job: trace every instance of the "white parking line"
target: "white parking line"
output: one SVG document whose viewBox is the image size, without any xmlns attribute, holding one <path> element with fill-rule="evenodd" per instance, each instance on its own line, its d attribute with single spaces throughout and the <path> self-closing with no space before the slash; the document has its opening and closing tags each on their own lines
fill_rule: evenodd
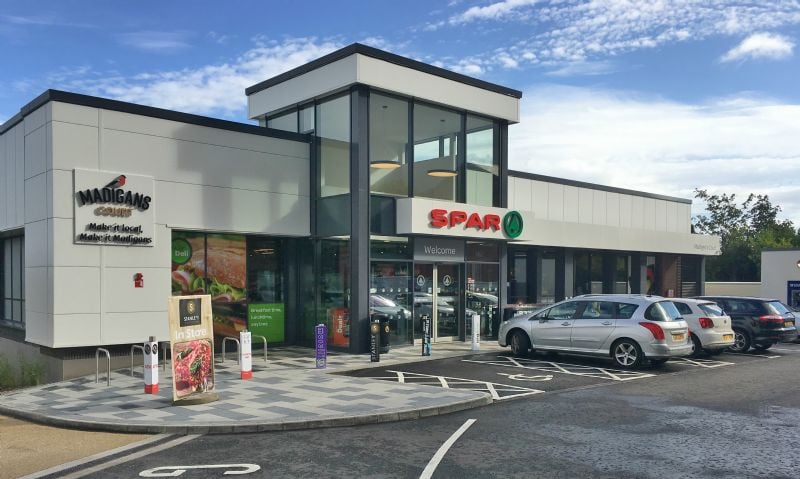
<svg viewBox="0 0 800 479">
<path fill-rule="evenodd" d="M 477 421 L 474 419 L 469 419 L 454 433 L 448 439 L 437 451 L 427 465 L 420 476 L 420 479 L 430 479 L 438 466 L 440 462 L 449 449 L 468 428 Z"/>
<path fill-rule="evenodd" d="M 775 347 L 769 349 L 772 351 L 781 351 L 795 353 L 800 353 L 800 349 L 796 349 L 792 348 L 793 349 L 779 348 L 773 348 Z"/>
<path fill-rule="evenodd" d="M 672 363 L 682 363 L 687 365 L 700 367 L 705 368 L 713 368 L 725 366 L 735 365 L 736 363 L 715 360 L 691 358 L 674 358 L 669 361 Z"/>
<path fill-rule="evenodd" d="M 543 393 L 546 391 L 536 389 L 477 380 L 442 376 L 431 375 L 420 373 L 407 372 L 387 370 L 388 374 L 393 372 L 394 376 L 388 376 L 370 377 L 369 379 L 393 380 L 401 383 L 433 386 L 451 389 L 465 389 L 488 392 L 495 401 L 499 401 L 514 398 Z M 502 393 L 512 393 L 503 395 Z"/>
<path fill-rule="evenodd" d="M 770 359 L 779 358 L 782 356 L 774 355 L 762 355 L 758 354 L 742 353 L 727 352 L 726 354 L 736 355 L 740 356 L 753 357 L 767 358 Z"/>
<path fill-rule="evenodd" d="M 570 375 L 596 378 L 617 381 L 624 381 L 654 377 L 654 374 L 635 371 L 628 371 L 572 364 L 530 359 L 514 358 L 506 356 L 498 356 L 499 360 L 490 360 L 486 361 L 474 360 L 463 360 L 461 361 L 505 367 L 511 367 L 544 371 Z"/>
</svg>

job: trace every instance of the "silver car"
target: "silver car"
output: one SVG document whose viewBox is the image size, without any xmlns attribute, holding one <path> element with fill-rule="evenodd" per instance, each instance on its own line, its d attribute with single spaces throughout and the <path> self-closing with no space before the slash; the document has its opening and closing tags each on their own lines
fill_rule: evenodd
<svg viewBox="0 0 800 479">
<path fill-rule="evenodd" d="M 636 368 L 646 360 L 653 364 L 665 363 L 669 358 L 690 355 L 693 347 L 688 334 L 688 327 L 673 303 L 664 297 L 622 294 L 608 295 L 585 295 L 566 300 L 535 312 L 513 317 L 500 325 L 498 340 L 500 347 L 510 345 L 513 355 L 526 355 L 529 350 L 554 351 L 611 358 L 618 367 L 626 369 Z"/>
<path fill-rule="evenodd" d="M 690 328 L 690 334 L 694 347 L 692 352 L 696 355 L 703 351 L 713 355 L 721 353 L 726 349 L 734 345 L 734 332 L 732 328 L 732 319 L 715 303 L 707 300 L 687 299 L 673 299 L 672 301 Z"/>
</svg>

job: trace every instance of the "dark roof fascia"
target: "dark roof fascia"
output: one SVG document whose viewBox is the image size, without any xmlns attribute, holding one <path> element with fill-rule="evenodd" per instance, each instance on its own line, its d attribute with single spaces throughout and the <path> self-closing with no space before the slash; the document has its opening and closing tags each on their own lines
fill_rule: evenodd
<svg viewBox="0 0 800 479">
<path fill-rule="evenodd" d="M 310 62 L 249 87 L 244 91 L 248 96 L 322 67 L 354 54 L 360 54 L 391 63 L 472 86 L 519 99 L 523 96 L 520 91 L 454 72 L 438 67 L 362 44 L 355 43 Z"/>
<path fill-rule="evenodd" d="M 29 114 L 50 101 L 54 101 L 144 116 L 230 131 L 308 143 L 313 142 L 312 135 L 290 132 L 253 125 L 158 108 L 115 100 L 50 89 L 45 92 L 21 108 L 19 112 L 0 127 L 0 134 L 2 134 L 20 122 Z"/>
<path fill-rule="evenodd" d="M 761 252 L 783 252 L 800 251 L 800 248 L 792 247 L 788 247 L 780 248 L 778 247 L 774 248 L 770 247 L 768 248 L 762 248 Z"/>
<path fill-rule="evenodd" d="M 509 170 L 509 176 L 539 181 L 592 189 L 610 192 L 643 197 L 682 203 L 692 205 L 692 200 L 688 199 L 668 196 L 639 191 L 620 188 L 580 181 L 560 178 L 537 174 L 512 170 Z"/>
</svg>

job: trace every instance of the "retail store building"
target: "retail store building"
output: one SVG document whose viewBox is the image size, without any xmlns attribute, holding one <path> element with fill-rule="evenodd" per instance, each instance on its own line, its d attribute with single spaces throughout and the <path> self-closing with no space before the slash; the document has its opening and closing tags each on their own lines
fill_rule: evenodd
<svg viewBox="0 0 800 479">
<path fill-rule="evenodd" d="M 361 45 L 355 44 L 247 89 L 249 115 L 258 125 L 238 123 L 59 91 L 48 90 L 0 127 L 0 295 L 3 350 L 34 346 L 58 369 L 52 376 L 71 375 L 64 363 L 86 357 L 96 346 L 139 343 L 151 335 L 167 339 L 167 297 L 172 294 L 205 292 L 212 295 L 216 333 L 231 336 L 246 327 L 278 344 L 311 345 L 314 324 L 328 323 L 330 346 L 353 352 L 365 352 L 370 314 L 389 317 L 393 344 L 409 344 L 420 338 L 420 315 L 433 316 L 434 341 L 462 341 L 471 334 L 468 316 L 481 315 L 481 334 L 491 337 L 507 305 L 542 304 L 585 293 L 624 292 L 685 296 L 703 293 L 703 256 L 718 254 L 719 239 L 691 233 L 689 200 L 508 170 L 508 127 L 518 122 L 521 92 Z"/>
</svg>

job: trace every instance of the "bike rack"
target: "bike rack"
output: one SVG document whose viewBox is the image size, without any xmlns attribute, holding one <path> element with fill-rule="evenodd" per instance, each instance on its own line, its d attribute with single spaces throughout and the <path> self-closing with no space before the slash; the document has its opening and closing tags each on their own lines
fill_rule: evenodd
<svg viewBox="0 0 800 479">
<path fill-rule="evenodd" d="M 97 348 L 96 353 L 96 370 L 95 383 L 99 383 L 99 356 L 101 351 L 106 355 L 107 361 L 107 386 L 110 386 L 110 382 L 111 362 L 110 353 L 107 349 L 101 348 Z"/>
<path fill-rule="evenodd" d="M 224 363 L 226 354 L 226 346 L 228 341 L 232 341 L 236 342 L 237 346 L 237 351 L 241 350 L 240 349 L 240 343 L 239 339 L 232 337 L 224 337 L 223 340 L 222 350 L 222 354 L 220 363 Z M 240 361 L 238 355 L 237 354 L 237 363 L 238 365 Z"/>
<path fill-rule="evenodd" d="M 169 356 L 170 362 L 172 358 L 171 351 L 171 343 L 168 341 L 161 343 L 159 343 L 159 347 L 160 351 L 163 355 L 163 363 L 160 359 L 159 362 L 162 370 L 166 370 L 167 358 L 167 349 L 169 349 Z"/>
<path fill-rule="evenodd" d="M 264 358 L 265 364 L 267 361 L 267 356 L 268 352 L 267 347 L 267 339 L 265 336 L 254 334 L 252 334 L 252 337 L 256 338 L 260 338 L 263 340 L 264 348 Z"/>
<path fill-rule="evenodd" d="M 137 345 L 135 344 L 131 346 L 130 353 L 130 360 L 131 364 L 130 371 L 130 376 L 133 377 L 134 373 L 134 353 L 136 349 L 141 350 L 143 356 L 142 373 L 144 376 L 144 355 L 145 353 L 143 345 Z"/>
</svg>

